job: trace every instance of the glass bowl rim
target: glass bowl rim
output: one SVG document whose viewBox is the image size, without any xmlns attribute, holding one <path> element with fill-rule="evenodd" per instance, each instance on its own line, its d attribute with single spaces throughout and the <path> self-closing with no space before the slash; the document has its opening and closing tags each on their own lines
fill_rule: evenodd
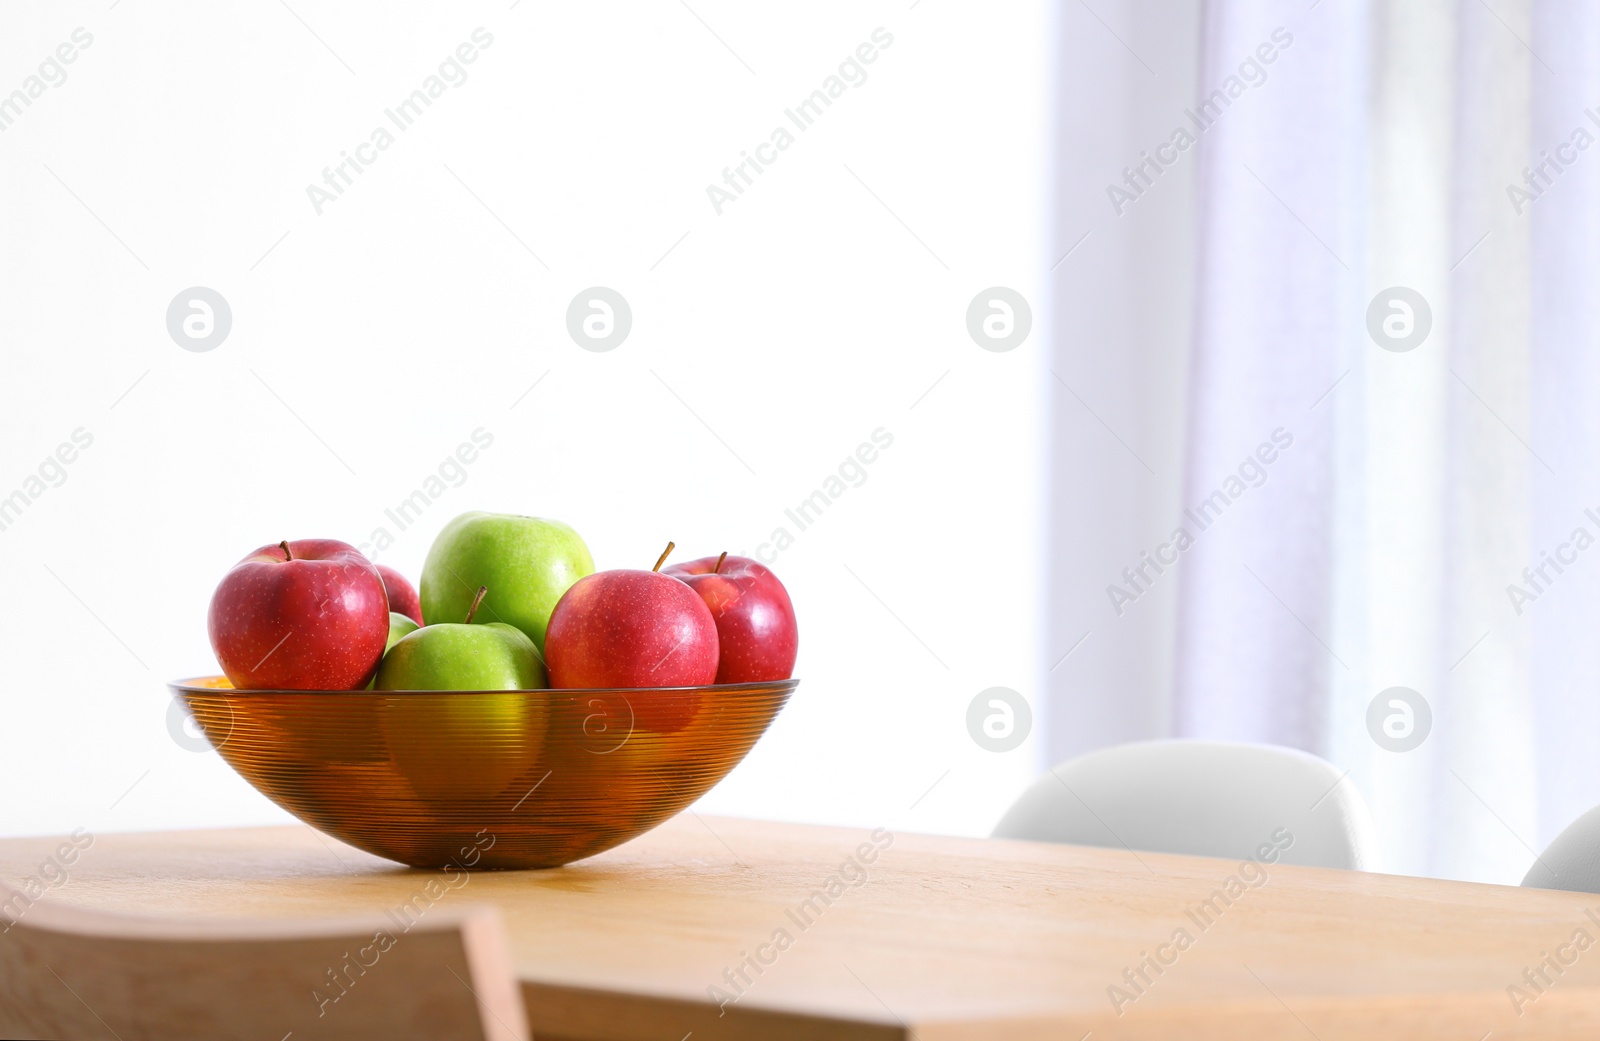
<svg viewBox="0 0 1600 1041">
<path fill-rule="evenodd" d="M 791 694 L 801 681 L 793 677 L 781 680 L 695 686 L 628 688 L 549 688 L 480 690 L 310 690 L 259 688 L 244 689 L 200 685 L 215 680 L 226 680 L 225 676 L 218 674 L 169 681 L 166 686 L 175 693 L 238 698 L 262 695 L 303 695 L 323 698 L 354 695 L 383 697 L 417 695 L 555 695 L 564 696 L 623 695 L 666 693 L 712 692 L 719 694 L 734 694 L 781 689 Z"/>
</svg>

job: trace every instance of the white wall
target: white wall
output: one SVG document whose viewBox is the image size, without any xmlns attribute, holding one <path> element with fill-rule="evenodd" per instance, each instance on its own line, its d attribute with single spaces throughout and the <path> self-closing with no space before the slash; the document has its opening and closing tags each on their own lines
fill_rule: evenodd
<svg viewBox="0 0 1600 1041">
<path fill-rule="evenodd" d="M 1177 619 L 1177 575 L 1169 576 L 1119 613 L 1111 606 L 1106 586 L 1123 583 L 1120 573 L 1168 535 L 1181 512 L 1193 307 L 1197 150 L 1189 151 L 1131 204 L 1115 205 L 1107 187 L 1124 188 L 1123 172 L 1169 138 L 1197 94 L 1201 0 L 1119 1 L 1094 5 L 1105 25 L 1080 4 L 1063 8 L 1057 71 L 1061 144 L 1056 185 L 1055 256 L 1064 256 L 1051 281 L 1059 315 L 1054 349 L 1053 490 L 1050 524 L 1060 550 L 1051 560 L 1051 632 L 1047 635 L 1051 700 L 1050 758 L 1058 761 L 1107 744 L 1170 735 Z"/>
<path fill-rule="evenodd" d="M 0 16 L 0 96 L 13 90 L 81 26 L 94 40 L 0 135 L 0 497 L 18 488 L 79 427 L 94 441 L 0 536 L 1 644 L 0 834 L 258 824 L 286 819 L 213 755 L 183 751 L 168 733 L 166 680 L 214 670 L 203 621 L 214 583 L 247 550 L 282 538 L 399 536 L 381 558 L 415 577 L 433 534 L 457 512 L 479 508 L 557 516 L 578 527 L 602 567 L 647 566 L 670 537 L 685 555 L 754 549 L 877 427 L 895 443 L 776 563 L 801 612 L 800 692 L 747 762 L 701 804 L 706 812 L 982 834 L 1039 765 L 1037 736 L 1012 753 L 985 753 L 967 736 L 966 705 L 981 688 L 1009 685 L 1039 704 L 1046 667 L 1044 531 L 1052 112 L 1051 17 L 1043 5 L 843 4 L 775 9 L 710 0 L 630 5 L 626 12 L 551 4 L 341 5 L 10 4 Z M 894 43 L 739 199 L 717 215 L 705 191 L 881 25 Z M 318 216 L 305 192 L 480 25 L 494 37 L 467 72 Z M 968 301 L 991 285 L 1013 286 L 1036 304 L 1031 338 L 1009 354 L 980 351 L 965 330 Z M 633 332 L 610 354 L 579 350 L 564 328 L 568 301 L 593 284 L 617 288 L 632 304 Z M 232 306 L 232 332 L 209 353 L 180 350 L 165 328 L 168 302 L 191 285 L 216 288 Z M 495 442 L 412 528 L 400 533 L 384 516 L 480 426 Z"/>
</svg>

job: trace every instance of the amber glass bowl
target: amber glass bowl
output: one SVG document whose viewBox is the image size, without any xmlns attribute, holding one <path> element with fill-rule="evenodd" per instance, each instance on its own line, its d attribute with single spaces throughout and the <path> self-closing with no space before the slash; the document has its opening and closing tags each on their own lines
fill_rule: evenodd
<svg viewBox="0 0 1600 1041">
<path fill-rule="evenodd" d="M 254 787 L 302 821 L 358 848 L 414 867 L 533 868 L 558 866 L 606 850 L 648 830 L 690 805 L 736 767 L 767 728 L 800 681 L 641 690 L 562 690 L 445 692 L 236 690 L 221 676 L 170 683 L 221 756 Z"/>
</svg>

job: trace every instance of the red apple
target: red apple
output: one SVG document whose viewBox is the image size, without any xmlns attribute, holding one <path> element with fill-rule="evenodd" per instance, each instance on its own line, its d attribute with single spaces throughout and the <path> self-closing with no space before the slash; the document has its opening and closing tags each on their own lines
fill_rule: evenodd
<svg viewBox="0 0 1600 1041">
<path fill-rule="evenodd" d="M 224 673 L 237 689 L 350 690 L 363 688 L 372 677 L 383 654 L 389 630 L 389 604 L 378 569 L 355 548 L 341 541 L 312 539 L 262 547 L 236 564 L 220 582 L 210 604 L 208 626 L 212 646 Z"/>
<path fill-rule="evenodd" d="M 750 558 L 724 555 L 717 557 L 706 557 L 668 567 L 664 572 L 688 584 L 706 603 L 715 621 L 719 637 L 720 659 L 715 682 L 721 684 L 784 680 L 791 677 L 799 648 L 796 616 L 785 587 L 771 570 Z"/>
<path fill-rule="evenodd" d="M 409 617 L 420 626 L 425 624 L 423 619 L 418 591 L 401 573 L 385 565 L 377 564 L 376 566 L 388 596 L 390 610 Z"/>
<path fill-rule="evenodd" d="M 555 605 L 546 634 L 545 659 L 552 688 L 637 688 L 706 686 L 715 681 L 718 657 L 717 627 L 706 604 L 680 580 L 652 571 L 623 569 L 594 573 L 575 582 Z M 670 733 L 688 724 L 697 709 L 696 698 L 665 695 L 629 698 L 636 727 Z"/>
</svg>

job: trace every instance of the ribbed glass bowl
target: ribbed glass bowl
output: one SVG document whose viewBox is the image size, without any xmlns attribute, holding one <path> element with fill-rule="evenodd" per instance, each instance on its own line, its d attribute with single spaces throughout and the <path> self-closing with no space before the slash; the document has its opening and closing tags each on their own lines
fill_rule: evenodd
<svg viewBox="0 0 1600 1041">
<path fill-rule="evenodd" d="M 418 868 L 551 868 L 604 851 L 648 830 L 690 805 L 737 766 L 776 716 L 800 681 L 639 690 L 423 691 L 314 691 L 234 690 L 224 677 L 204 677 L 169 684 L 225 761 L 259 791 L 302 821 L 355 847 Z M 648 729 L 650 719 L 672 719 L 670 732 Z"/>
</svg>

